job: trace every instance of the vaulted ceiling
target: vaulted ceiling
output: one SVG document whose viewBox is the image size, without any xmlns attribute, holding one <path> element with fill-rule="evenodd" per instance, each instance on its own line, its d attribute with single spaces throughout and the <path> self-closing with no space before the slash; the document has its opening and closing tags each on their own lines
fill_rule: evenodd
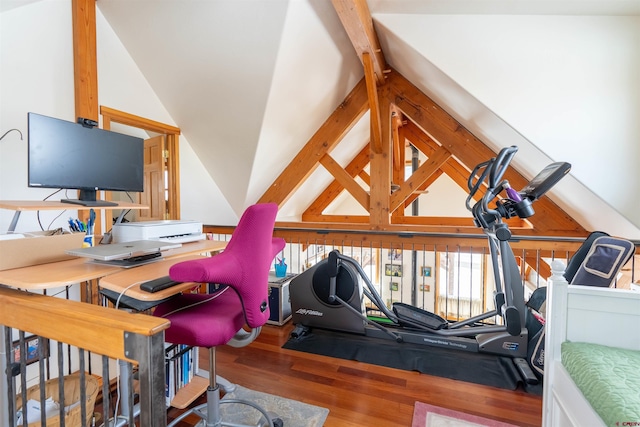
<svg viewBox="0 0 640 427">
<path fill-rule="evenodd" d="M 189 1 L 133 2 L 120 0 L 98 0 L 98 6 L 188 140 L 231 206 L 239 213 L 248 204 L 258 200 L 279 202 L 282 215 L 329 228 L 331 223 L 378 229 L 410 228 L 445 231 L 474 229 L 470 218 L 410 218 L 403 210 L 441 175 L 464 188 L 469 170 L 501 148 L 499 142 L 480 139 L 485 132 L 456 115 L 456 105 L 441 100 L 423 81 L 409 81 L 421 66 L 407 43 L 401 42 L 390 29 L 374 23 L 369 11 L 385 13 L 571 13 L 577 2 L 448 1 L 358 0 Z M 585 229 L 571 218 L 573 211 L 546 198 L 538 203 L 545 215 L 515 224 L 523 233 L 584 235 Z M 328 207 L 344 193 L 355 200 L 362 211 L 346 215 L 328 215 Z M 603 13 L 604 9 L 636 7 L 630 2 L 580 2 L 581 13 Z M 408 143 L 421 153 L 422 165 L 410 178 L 403 175 Z M 519 189 L 534 174 L 522 167 L 506 176 Z M 400 187 L 391 192 L 392 182 Z"/>
</svg>

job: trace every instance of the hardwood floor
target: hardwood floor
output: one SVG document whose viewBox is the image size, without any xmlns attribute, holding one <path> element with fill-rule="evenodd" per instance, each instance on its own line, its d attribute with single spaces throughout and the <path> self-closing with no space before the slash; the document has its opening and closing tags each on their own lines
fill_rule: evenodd
<svg viewBox="0 0 640 427">
<path fill-rule="evenodd" d="M 217 351 L 217 364 L 218 374 L 233 382 L 255 390 L 265 392 L 327 408 L 330 410 L 325 427 L 400 426 L 411 426 L 414 402 L 418 401 L 522 426 L 541 426 L 542 397 L 528 394 L 520 390 L 512 391 L 466 383 L 417 373 L 282 349 L 292 328 L 290 322 L 282 327 L 266 325 L 255 342 L 244 348 L 221 347 Z M 207 351 L 201 351 L 200 363 L 203 368 L 207 366 Z M 179 411 L 171 409 L 167 415 L 173 419 Z M 184 426 L 193 425 L 185 422 Z"/>
</svg>

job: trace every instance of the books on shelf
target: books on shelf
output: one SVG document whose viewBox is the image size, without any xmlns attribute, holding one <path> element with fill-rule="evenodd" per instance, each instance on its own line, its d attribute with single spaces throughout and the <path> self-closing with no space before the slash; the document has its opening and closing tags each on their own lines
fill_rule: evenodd
<svg viewBox="0 0 640 427">
<path fill-rule="evenodd" d="M 170 406 L 171 402 L 178 391 L 189 383 L 193 378 L 198 369 L 198 356 L 197 347 L 192 347 L 180 344 L 173 344 L 165 343 L 165 367 L 166 373 L 165 377 L 166 405 Z"/>
</svg>

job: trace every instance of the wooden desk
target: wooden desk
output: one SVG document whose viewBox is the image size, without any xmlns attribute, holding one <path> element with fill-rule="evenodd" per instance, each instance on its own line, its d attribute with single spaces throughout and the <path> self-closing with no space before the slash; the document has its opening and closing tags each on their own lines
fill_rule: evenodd
<svg viewBox="0 0 640 427">
<path fill-rule="evenodd" d="M 178 262 L 194 259 L 204 258 L 200 255 L 186 255 L 181 257 L 174 257 L 133 268 L 120 271 L 102 278 L 99 282 L 100 288 L 110 291 L 114 294 L 108 297 L 113 301 L 121 296 L 138 300 L 132 303 L 125 300 L 124 305 L 137 310 L 146 310 L 155 305 L 159 302 L 182 292 L 191 290 L 200 284 L 188 281 L 154 293 L 147 292 L 140 289 L 140 284 L 146 281 L 161 277 L 168 276 L 170 267 Z M 171 406 L 181 409 L 185 409 L 208 388 L 209 382 L 207 372 L 199 369 L 189 383 L 179 390 L 171 402 Z"/>
<path fill-rule="evenodd" d="M 84 258 L 78 258 L 69 260 L 14 269 L 0 271 L 0 284 L 31 291 L 66 286 L 98 279 L 120 272 L 123 268 L 115 266 L 93 263 Z M 227 241 L 202 240 L 197 242 L 183 244 L 182 247 L 165 251 L 162 256 L 166 259 L 174 259 L 197 254 L 202 254 L 220 251 L 226 247 Z M 132 267 L 132 270 L 144 267 Z M 145 280 L 149 280 L 156 277 L 149 277 Z"/>
<path fill-rule="evenodd" d="M 164 260 L 142 266 L 125 269 L 115 266 L 93 263 L 84 258 L 80 258 L 14 269 L 0 271 L 0 284 L 30 291 L 74 285 L 83 282 L 87 282 L 87 288 L 91 287 L 89 283 L 112 275 L 116 277 L 115 283 L 122 283 L 130 276 L 138 278 L 137 280 L 144 281 L 167 275 L 170 266 L 179 261 L 194 258 L 224 249 L 228 243 L 223 241 L 203 240 L 196 242 L 183 244 L 180 248 L 169 250 L 163 253 Z M 174 405 L 185 407 L 206 390 L 208 380 L 198 376 L 184 391 Z M 141 291 L 137 288 L 137 292 L 144 295 L 135 297 L 159 298 L 166 297 L 194 286 L 194 284 L 186 284 L 178 288 L 152 294 Z M 5 359 L 0 360 L 0 379 L 6 383 L 5 364 Z M 88 302 L 97 301 L 91 290 L 89 299 L 81 295 L 81 300 Z M 6 353 L 3 339 L 0 345 L 0 352 Z M 127 291 L 127 296 L 133 296 L 133 288 Z M 109 283 L 100 281 L 98 285 L 103 286 Z M 123 285 L 125 289 L 133 282 L 129 282 Z M 0 415 L 7 412 L 0 407 Z"/>
</svg>

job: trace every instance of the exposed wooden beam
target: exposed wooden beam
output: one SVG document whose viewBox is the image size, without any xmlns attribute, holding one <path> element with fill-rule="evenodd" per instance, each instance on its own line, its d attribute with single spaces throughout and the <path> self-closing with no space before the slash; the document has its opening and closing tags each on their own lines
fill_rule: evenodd
<svg viewBox="0 0 640 427">
<path fill-rule="evenodd" d="M 386 87 L 390 103 L 395 105 L 411 120 L 448 150 L 463 163 L 467 165 L 476 165 L 495 156 L 496 154 L 432 100 L 424 94 L 399 73 L 392 71 L 388 76 Z M 536 204 L 535 209 L 545 214 L 535 217 L 536 234 L 543 235 L 550 235 L 583 236 L 587 234 L 586 230 L 574 220 L 548 197 L 544 195 Z M 515 189 L 523 188 L 529 181 L 513 168 L 509 168 L 505 174 L 505 179 L 508 179 Z"/>
<path fill-rule="evenodd" d="M 392 110 L 391 116 L 392 130 L 392 181 L 393 185 L 399 185 L 405 182 L 405 165 L 406 149 L 404 132 L 400 126 L 400 120 L 398 120 L 397 114 Z M 402 216 L 405 214 L 404 209 L 393 209 L 390 202 L 391 216 Z M 392 195 L 394 191 L 392 187 Z M 405 207 L 409 205 L 406 203 Z"/>
<path fill-rule="evenodd" d="M 343 228 L 345 224 L 369 224 L 369 217 L 364 215 L 330 215 L 325 214 L 321 215 L 313 214 L 308 214 L 304 216 L 305 226 L 310 223 L 325 223 L 342 224 Z"/>
<path fill-rule="evenodd" d="M 337 196 L 345 189 L 336 179 L 330 184 L 325 189 L 313 202 L 302 215 L 302 220 L 306 222 L 305 215 L 321 215 L 322 213 Z M 363 148 L 345 168 L 345 171 L 352 177 L 358 176 L 362 178 L 363 170 L 369 163 L 369 147 L 367 143 Z M 365 174 L 367 179 L 365 183 L 369 185 L 368 175 Z"/>
<path fill-rule="evenodd" d="M 389 206 L 391 190 L 391 112 L 388 98 L 384 97 L 381 101 L 382 148 L 380 152 L 370 151 L 370 166 L 371 186 L 369 211 L 370 217 L 370 222 L 372 229 L 379 229 L 383 230 L 389 224 L 391 211 Z"/>
<path fill-rule="evenodd" d="M 391 118 L 392 122 L 392 132 L 393 160 L 392 162 L 394 178 L 394 183 L 403 182 L 405 157 L 405 138 L 401 131 L 401 121 L 399 118 L 397 113 L 392 106 Z"/>
<path fill-rule="evenodd" d="M 390 206 L 390 210 L 392 211 L 396 209 L 431 176 L 438 171 L 443 164 L 451 157 L 451 153 L 446 148 L 442 147 L 431 156 L 410 176 L 408 180 L 404 182 L 400 185 L 400 189 L 395 192 L 391 195 Z"/>
<path fill-rule="evenodd" d="M 413 122 L 409 120 L 403 127 L 407 139 L 411 144 L 428 157 L 432 155 L 440 146 L 427 135 L 417 126 Z M 441 170 L 461 188 L 466 192 L 468 191 L 468 180 L 471 170 L 461 163 L 454 157 L 451 157 L 441 166 Z M 484 187 L 475 195 L 474 200 L 478 200 L 484 193 Z"/>
<path fill-rule="evenodd" d="M 414 224 L 402 223 L 392 223 L 385 225 L 383 230 L 381 226 L 374 231 L 383 231 L 389 233 L 396 233 L 404 237 L 411 237 L 413 233 L 443 233 L 483 235 L 483 230 L 474 225 L 471 218 L 469 218 L 461 224 L 457 224 L 458 219 L 454 219 L 449 225 L 445 225 L 423 224 L 430 222 L 438 222 L 437 218 L 431 221 L 428 217 L 416 217 L 404 216 L 400 220 L 410 219 L 407 221 L 414 221 Z M 367 221 L 367 216 L 349 215 L 322 215 L 322 222 L 276 222 L 275 227 L 283 229 L 308 229 L 313 230 L 316 234 L 318 229 L 329 231 L 341 230 L 360 231 L 370 231 L 374 228 Z M 516 218 L 516 225 L 521 224 L 523 228 L 518 228 L 518 234 L 523 235 L 531 235 L 531 227 L 526 220 L 522 220 Z M 447 221 L 447 218 L 441 218 L 441 221 Z"/>
<path fill-rule="evenodd" d="M 370 181 L 370 175 L 364 170 L 363 170 L 358 173 L 358 177 L 363 180 L 363 182 L 367 184 L 370 188 L 371 179 Z"/>
<path fill-rule="evenodd" d="M 96 17 L 95 0 L 72 0 L 73 51 L 74 63 L 74 77 L 75 111 L 76 116 L 98 121 L 98 96 L 96 30 Z"/>
<path fill-rule="evenodd" d="M 294 227 L 315 227 L 331 230 L 379 230 L 402 233 L 420 232 L 443 233 L 483 233 L 473 223 L 472 218 L 434 218 L 396 214 L 419 196 L 417 191 L 427 189 L 443 172 L 466 191 L 469 173 L 474 166 L 496 155 L 491 150 L 430 99 L 398 73 L 391 71 L 386 85 L 377 87 L 381 118 L 381 132 L 382 152 L 376 153 L 369 143 L 344 170 L 328 154 L 366 110 L 369 103 L 365 79 L 361 80 L 359 86 L 325 124 L 326 129 L 319 130 L 263 197 L 261 201 L 274 201 L 282 204 L 320 163 L 324 164 L 336 178 L 303 214 L 301 223 L 280 225 Z M 519 235 L 566 235 L 585 236 L 586 232 L 546 196 L 536 203 L 536 209 L 546 214 L 534 217 L 531 221 L 514 218 L 506 221 Z M 400 170 L 393 167 L 392 136 L 394 128 L 401 125 L 397 133 L 397 145 L 403 148 L 397 157 L 405 151 L 405 138 L 429 159 L 406 182 L 402 178 L 401 189 L 391 194 L 391 179 L 398 179 Z M 346 188 L 363 207 L 367 205 L 364 190 L 355 179 L 356 175 L 369 184 L 369 216 L 357 215 L 325 215 L 324 210 Z M 520 188 L 529 181 L 510 168 L 505 175 L 516 188 Z M 350 99 L 357 92 L 358 103 Z M 365 171 L 368 162 L 370 175 Z M 404 159 L 401 168 L 404 172 Z M 391 117 L 394 111 L 397 117 Z M 277 197 L 270 200 L 268 196 Z"/>
<path fill-rule="evenodd" d="M 350 174 L 346 171 L 329 155 L 325 154 L 320 160 L 320 162 L 334 177 L 358 202 L 364 209 L 369 210 L 369 196 L 365 190 L 356 182 Z"/>
<path fill-rule="evenodd" d="M 366 83 L 369 102 L 370 114 L 370 138 L 373 152 L 380 153 L 382 150 L 381 134 L 380 111 L 377 90 L 373 66 L 372 57 L 368 52 L 363 52 L 363 59 Z"/>
<path fill-rule="evenodd" d="M 363 61 L 363 53 L 370 53 L 378 86 L 384 84 L 386 63 L 374 28 L 370 12 L 366 0 L 332 0 L 333 5 L 354 47 L 359 58 Z"/>
<path fill-rule="evenodd" d="M 366 112 L 368 108 L 368 102 L 366 86 L 364 77 L 324 123 L 261 197 L 258 203 L 274 202 L 281 206 L 310 175 L 317 168 L 320 158 L 333 149 Z"/>
<path fill-rule="evenodd" d="M 477 228 L 471 217 L 434 217 L 412 216 L 406 216 L 398 219 L 394 219 L 393 224 L 417 225 L 424 226 L 451 227 L 462 227 Z M 505 221 L 511 230 L 520 229 L 531 229 L 532 225 L 530 222 L 524 219 L 516 218 L 511 218 Z"/>
<path fill-rule="evenodd" d="M 75 117 L 87 118 L 95 121 L 99 121 L 98 108 L 97 54 L 96 31 L 96 15 L 95 0 L 71 0 L 72 14 L 73 55 L 74 67 L 74 91 Z M 102 230 L 103 218 L 102 213 L 98 212 L 95 222 L 96 230 Z M 89 216 L 89 211 L 78 211 L 79 220 L 86 221 Z M 81 297 L 85 300 L 85 288 L 82 286 Z M 91 159 L 96 161 L 99 159 Z"/>
</svg>

